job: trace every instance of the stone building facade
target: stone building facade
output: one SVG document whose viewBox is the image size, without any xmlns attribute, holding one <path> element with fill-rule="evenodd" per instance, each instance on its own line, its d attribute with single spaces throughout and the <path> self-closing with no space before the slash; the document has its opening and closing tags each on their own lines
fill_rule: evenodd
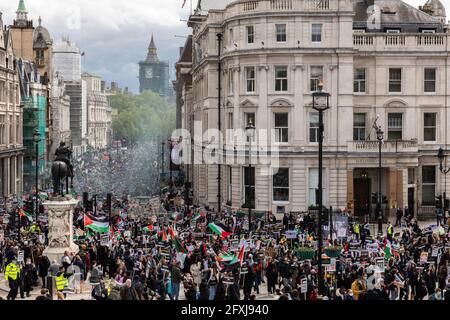
<svg viewBox="0 0 450 320">
<path fill-rule="evenodd" d="M 73 148 L 74 155 L 80 155 L 87 149 L 87 113 L 86 90 L 86 83 L 81 76 L 81 52 L 74 42 L 67 38 L 64 38 L 55 44 L 53 50 L 53 60 L 54 70 L 63 78 L 65 89 L 65 93 L 70 97 L 70 133 L 71 135 L 70 144 Z"/>
<path fill-rule="evenodd" d="M 312 92 L 317 91 L 322 81 L 324 90 L 330 93 L 330 109 L 325 112 L 324 163 L 324 205 L 336 208 L 351 208 L 357 216 L 374 210 L 373 194 L 378 192 L 378 144 L 373 127 L 375 123 L 383 129 L 385 137 L 382 152 L 381 192 L 385 199 L 384 208 L 386 214 L 394 212 L 396 207 L 409 207 L 420 217 L 434 215 L 435 197 L 450 188 L 450 180 L 440 173 L 437 152 L 439 148 L 449 149 L 450 58 L 449 49 L 450 34 L 447 27 L 444 6 L 437 0 L 430 0 L 419 10 L 401 1 L 373 0 L 258 0 L 227 1 L 221 6 L 213 6 L 214 2 L 204 0 L 205 4 L 190 17 L 189 24 L 193 31 L 192 103 L 182 122 L 184 128 L 189 129 L 186 118 L 200 122 L 204 130 L 218 127 L 218 34 L 222 34 L 221 67 L 221 129 L 245 129 L 250 121 L 255 125 L 257 134 L 261 128 L 270 132 L 265 136 L 256 136 L 257 141 L 279 148 L 279 169 L 269 174 L 271 168 L 259 163 L 248 168 L 249 157 L 230 152 L 224 156 L 224 161 L 235 160 L 221 167 L 221 191 L 222 205 L 228 204 L 237 209 L 251 202 L 255 209 L 277 213 L 306 210 L 316 204 L 316 190 L 318 186 L 318 114 L 312 107 Z M 193 189 L 195 203 L 217 207 L 218 191 L 218 165 L 194 165 Z M 232 150 L 230 136 L 224 136 L 224 148 Z M 204 10 L 206 4 L 211 5 L 210 10 Z M 205 135 L 202 142 L 211 141 Z M 372 4 L 376 10 L 368 10 Z"/>
<path fill-rule="evenodd" d="M 66 146 L 70 146 L 72 142 L 71 140 L 70 121 L 70 98 L 67 94 L 66 89 L 66 85 L 63 78 L 58 71 L 56 72 L 53 78 L 52 91 L 52 111 L 51 109 L 52 117 L 52 132 L 53 136 L 52 141 L 52 145 L 49 151 L 50 156 L 55 155 L 56 150 L 59 146 L 61 142 L 65 142 Z"/>
<path fill-rule="evenodd" d="M 22 131 L 23 117 L 19 85 L 19 80 L 12 45 L 12 39 L 10 30 L 5 28 L 2 19 L 2 14 L 0 11 L 0 197 L 9 197 L 13 195 L 20 195 L 23 190 L 23 158 L 24 152 Z"/>
<path fill-rule="evenodd" d="M 101 77 L 86 72 L 82 74 L 82 79 L 86 82 L 87 96 L 87 122 L 88 146 L 97 149 L 103 149 L 107 147 L 110 137 L 111 113 L 104 85 L 102 87 L 102 82 Z"/>
</svg>

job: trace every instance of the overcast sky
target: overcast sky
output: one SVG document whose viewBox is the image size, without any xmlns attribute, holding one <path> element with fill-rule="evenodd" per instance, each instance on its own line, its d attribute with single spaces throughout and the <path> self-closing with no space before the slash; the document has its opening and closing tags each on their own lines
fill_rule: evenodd
<svg viewBox="0 0 450 320">
<path fill-rule="evenodd" d="M 184 9 L 180 8 L 183 0 L 24 0 L 30 16 L 37 26 L 38 17 L 42 16 L 42 24 L 49 29 L 54 42 L 60 41 L 62 36 L 69 36 L 71 40 L 75 41 L 80 49 L 85 52 L 84 65 L 85 69 L 100 75 L 108 82 L 117 81 L 121 87 L 127 86 L 135 93 L 138 89 L 138 67 L 137 62 L 145 58 L 152 31 L 155 36 L 155 42 L 159 49 L 159 59 L 171 61 L 171 78 L 174 73 L 173 64 L 178 58 L 180 45 L 182 47 L 186 39 L 174 36 L 186 36 L 189 32 L 185 22 L 181 21 L 188 18 L 190 7 L 188 0 Z M 1 0 L 0 7 L 6 24 L 12 23 L 19 0 Z M 423 5 L 426 0 L 406 0 L 414 6 Z M 446 4 L 448 14 L 450 11 L 450 5 L 448 0 L 441 0 Z M 192 0 L 195 8 L 196 0 Z"/>
</svg>

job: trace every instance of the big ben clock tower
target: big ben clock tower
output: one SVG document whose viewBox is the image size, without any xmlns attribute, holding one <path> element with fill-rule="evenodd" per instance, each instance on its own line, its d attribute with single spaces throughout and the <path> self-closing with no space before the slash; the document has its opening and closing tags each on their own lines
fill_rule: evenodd
<svg viewBox="0 0 450 320">
<path fill-rule="evenodd" d="M 168 62 L 158 60 L 157 48 L 155 44 L 153 34 L 148 49 L 147 58 L 143 61 L 139 62 L 140 72 L 139 76 L 140 86 L 140 93 L 150 90 L 163 96 L 171 95 L 171 90 L 169 80 L 169 66 Z"/>
</svg>

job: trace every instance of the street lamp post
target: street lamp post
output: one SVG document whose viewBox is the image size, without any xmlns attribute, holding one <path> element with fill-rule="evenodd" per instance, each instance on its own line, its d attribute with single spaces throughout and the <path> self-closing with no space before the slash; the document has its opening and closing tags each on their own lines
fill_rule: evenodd
<svg viewBox="0 0 450 320">
<path fill-rule="evenodd" d="M 384 138 L 384 133 L 381 128 L 381 126 L 378 126 L 376 131 L 377 139 L 379 143 L 379 157 L 378 178 L 378 205 L 377 203 L 378 208 L 377 212 L 378 226 L 378 234 L 382 235 L 383 232 L 382 227 L 383 223 L 382 204 L 381 180 L 382 168 L 382 146 Z"/>
<path fill-rule="evenodd" d="M 248 166 L 249 170 L 249 175 L 251 175 L 252 170 L 251 154 L 252 150 L 251 145 L 252 147 L 252 141 L 255 135 L 255 131 L 256 131 L 255 127 L 252 122 L 251 120 L 246 127 L 246 132 L 249 142 L 249 162 Z M 247 203 L 248 207 L 248 211 L 249 229 L 249 233 L 251 230 L 251 215 L 252 203 L 252 199 L 249 199 L 251 200 Z M 250 182 L 251 180 L 251 176 L 249 178 Z M 252 192 L 250 192 L 251 196 Z"/>
<path fill-rule="evenodd" d="M 445 177 L 446 179 L 446 175 L 450 172 L 450 167 L 446 168 L 446 162 L 447 156 L 442 148 L 440 148 L 437 156 L 439 160 L 440 166 L 440 171 Z M 444 183 L 443 201 L 444 203 L 443 218 L 445 224 L 446 216 L 446 212 L 449 208 L 448 209 L 448 204 L 446 196 L 446 183 Z"/>
<path fill-rule="evenodd" d="M 319 133 L 318 138 L 319 146 L 318 191 L 318 203 L 319 207 L 318 228 L 318 266 L 319 294 L 323 294 L 324 286 L 324 271 L 322 265 L 323 237 L 322 238 L 323 204 L 323 158 L 323 145 L 324 131 L 323 114 L 329 107 L 329 102 L 330 94 L 323 91 L 323 84 L 321 80 L 318 87 L 320 89 L 312 94 L 313 100 L 313 109 L 319 112 Z"/>
<path fill-rule="evenodd" d="M 39 208 L 38 202 L 39 192 L 39 184 L 38 186 L 39 180 L 39 143 L 41 140 L 41 136 L 38 130 L 34 130 L 36 131 L 33 134 L 33 140 L 35 144 L 35 155 L 36 159 L 35 168 L 35 197 L 34 208 L 35 208 L 34 213 L 34 217 L 37 221 L 37 219 Z"/>
</svg>

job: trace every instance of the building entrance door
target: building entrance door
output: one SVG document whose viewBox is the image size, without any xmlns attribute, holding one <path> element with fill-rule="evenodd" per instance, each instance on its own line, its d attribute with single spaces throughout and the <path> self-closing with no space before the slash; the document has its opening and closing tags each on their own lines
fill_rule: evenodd
<svg viewBox="0 0 450 320">
<path fill-rule="evenodd" d="M 415 188 L 411 187 L 413 188 L 408 188 L 408 209 L 410 213 L 410 215 L 415 216 Z"/>
<path fill-rule="evenodd" d="M 354 193 L 355 201 L 354 199 L 355 209 L 355 215 L 361 217 L 368 216 L 371 211 L 371 178 L 354 178 Z"/>
</svg>

